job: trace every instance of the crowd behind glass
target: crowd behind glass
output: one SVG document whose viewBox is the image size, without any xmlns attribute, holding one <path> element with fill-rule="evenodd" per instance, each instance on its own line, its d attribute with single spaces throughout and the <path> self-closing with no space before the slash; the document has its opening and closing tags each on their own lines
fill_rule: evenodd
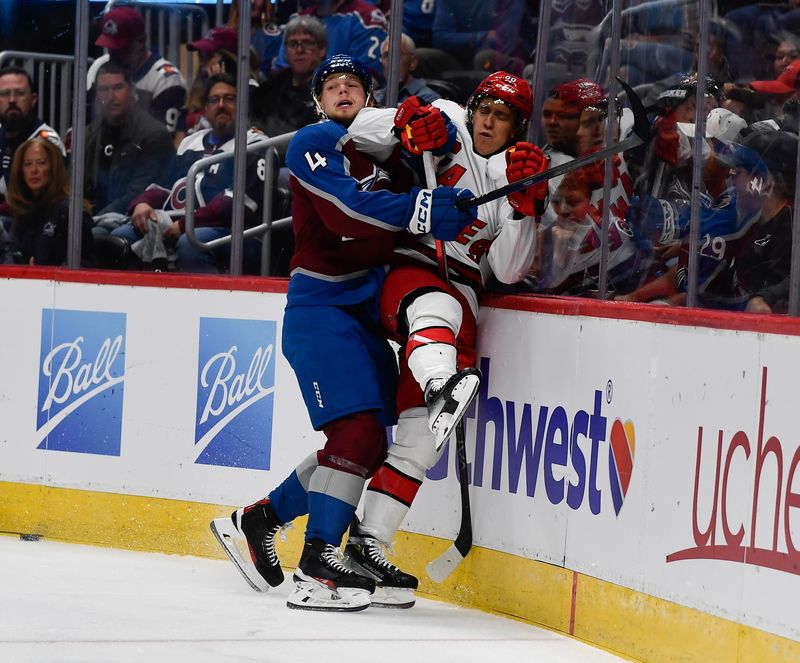
<svg viewBox="0 0 800 663">
<path fill-rule="evenodd" d="M 513 0 L 406 0 L 400 12 L 387 1 L 351 0 L 252 0 L 250 52 L 246 77 L 237 77 L 238 5 L 207 5 L 203 35 L 193 36 L 177 21 L 180 43 L 175 61 L 163 57 L 162 32 L 152 18 L 157 3 L 91 3 L 86 108 L 87 126 L 78 145 L 50 114 L 72 102 L 39 80 L 50 70 L 48 44 L 50 27 L 41 26 L 35 51 L 0 58 L 0 263 L 66 266 L 69 226 L 80 225 L 81 266 L 91 268 L 223 273 L 229 270 L 230 245 L 205 250 L 187 239 L 184 212 L 188 169 L 200 158 L 231 151 L 237 116 L 237 80 L 247 80 L 248 118 L 245 141 L 249 146 L 318 121 L 310 87 L 311 75 L 327 53 L 349 52 L 363 60 L 376 80 L 375 104 L 416 95 L 426 104 L 442 96 L 465 104 L 477 84 L 491 71 L 505 70 L 533 81 L 535 104 L 528 137 L 544 149 L 554 167 L 626 139 L 633 126 L 631 104 L 614 77 L 627 81 L 648 112 L 649 139 L 635 148 L 572 171 L 549 181 L 549 205 L 537 222 L 537 258 L 529 276 L 511 291 L 578 296 L 682 306 L 694 287 L 694 304 L 709 308 L 785 313 L 789 309 L 800 108 L 800 11 L 793 3 L 761 4 L 626 0 L 621 4 L 567 0 L 539 14 L 537 3 Z M 284 142 L 275 152 L 247 151 L 244 202 L 245 228 L 261 223 L 267 188 L 271 216 L 278 219 L 291 212 Z M 230 235 L 234 161 L 224 157 L 187 182 L 196 197 L 192 234 L 203 243 Z M 262 262 L 262 236 L 243 239 L 242 272 L 286 277 L 294 243 L 287 223 L 272 228 L 268 262 Z M 82 150 L 83 213 L 70 213 L 69 171 Z M 388 17 L 402 17 L 402 39 L 390 49 Z M 695 131 L 699 104 L 705 119 L 702 133 Z"/>
</svg>

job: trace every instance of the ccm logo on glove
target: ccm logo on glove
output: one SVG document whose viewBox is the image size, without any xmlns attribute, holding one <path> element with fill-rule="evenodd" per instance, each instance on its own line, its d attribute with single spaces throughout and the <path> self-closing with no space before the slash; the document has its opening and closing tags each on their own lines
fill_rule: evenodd
<svg viewBox="0 0 800 663">
<path fill-rule="evenodd" d="M 464 210 L 460 210 L 455 206 L 457 201 L 470 199 L 474 197 L 473 193 L 468 189 L 448 187 L 443 186 L 435 189 L 416 189 L 412 191 L 411 205 L 412 209 L 408 226 L 410 232 L 417 235 L 431 233 L 436 240 L 451 241 L 456 239 L 463 229 L 474 221 L 477 215 L 477 209 L 474 205 Z"/>
</svg>

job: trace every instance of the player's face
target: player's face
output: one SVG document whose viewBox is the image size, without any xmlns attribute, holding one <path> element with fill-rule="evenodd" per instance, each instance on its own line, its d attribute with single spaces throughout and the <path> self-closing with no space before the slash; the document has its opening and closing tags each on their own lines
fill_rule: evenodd
<svg viewBox="0 0 800 663">
<path fill-rule="evenodd" d="M 48 186 L 51 176 L 51 164 L 47 153 L 42 146 L 34 143 L 27 148 L 23 154 L 22 171 L 23 179 L 26 185 L 36 197 Z"/>
<path fill-rule="evenodd" d="M 473 113 L 472 120 L 472 134 L 474 151 L 481 156 L 487 157 L 506 147 L 511 142 L 515 127 L 515 120 L 514 111 L 503 102 L 492 97 L 486 97 L 481 100 Z"/>
<path fill-rule="evenodd" d="M 576 133 L 578 145 L 578 154 L 584 155 L 602 148 L 605 140 L 605 130 L 606 124 L 604 114 L 598 110 L 592 109 L 586 109 L 581 114 L 579 127 Z"/>
<path fill-rule="evenodd" d="M 8 74 L 0 77 L 0 123 L 5 124 L 10 120 L 15 120 L 19 121 L 30 116 L 37 97 L 31 90 L 26 77 L 19 74 Z"/>
<path fill-rule="evenodd" d="M 133 98 L 132 87 L 126 81 L 124 75 L 120 74 L 105 73 L 98 76 L 96 87 L 96 98 L 103 115 L 110 124 L 120 124 L 131 106 Z"/>
<path fill-rule="evenodd" d="M 296 32 L 287 37 L 286 44 L 286 55 L 288 63 L 295 77 L 303 79 L 309 79 L 324 57 L 326 50 L 316 39 L 313 35 L 306 32 Z"/>
<path fill-rule="evenodd" d="M 220 82 L 213 85 L 209 91 L 205 106 L 205 115 L 215 134 L 219 134 L 232 133 L 234 125 L 236 108 L 236 88 L 223 82 Z"/>
<path fill-rule="evenodd" d="M 543 127 L 548 143 L 556 148 L 569 154 L 574 154 L 577 147 L 577 132 L 580 121 L 580 112 L 574 106 L 566 105 L 561 99 L 547 98 L 543 104 L 542 117 Z"/>
<path fill-rule="evenodd" d="M 320 102 L 323 111 L 328 118 L 346 126 L 350 124 L 357 114 L 366 104 L 366 95 L 360 79 L 352 73 L 336 73 L 327 77 L 323 83 Z"/>
</svg>

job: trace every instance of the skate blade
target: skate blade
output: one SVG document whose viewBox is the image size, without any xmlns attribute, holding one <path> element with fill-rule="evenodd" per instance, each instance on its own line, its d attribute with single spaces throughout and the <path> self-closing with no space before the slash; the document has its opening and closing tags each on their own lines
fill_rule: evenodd
<svg viewBox="0 0 800 663">
<path fill-rule="evenodd" d="M 438 452 L 448 439 L 452 431 L 461 419 L 478 391 L 481 379 L 479 375 L 469 374 L 459 381 L 453 390 L 452 395 L 453 399 L 459 404 L 453 413 L 440 413 L 431 426 L 432 432 L 436 433 L 435 450 Z"/>
<path fill-rule="evenodd" d="M 415 606 L 415 599 L 414 590 L 410 589 L 396 588 L 390 588 L 377 586 L 375 591 L 371 598 L 371 605 L 378 608 L 397 609 L 407 609 Z"/>
<path fill-rule="evenodd" d="M 296 590 L 287 598 L 287 607 L 291 609 L 316 611 L 339 612 L 354 612 L 363 610 L 371 605 L 371 595 L 367 590 L 350 588 L 338 588 L 334 590 L 317 582 L 296 580 Z"/>
<path fill-rule="evenodd" d="M 246 548 L 246 541 L 234 526 L 229 518 L 214 519 L 210 524 L 210 529 L 230 559 L 253 590 L 260 592 L 268 592 L 269 586 L 265 579 L 259 574 L 249 556 L 249 551 L 245 558 L 237 542 L 242 542 Z"/>
</svg>

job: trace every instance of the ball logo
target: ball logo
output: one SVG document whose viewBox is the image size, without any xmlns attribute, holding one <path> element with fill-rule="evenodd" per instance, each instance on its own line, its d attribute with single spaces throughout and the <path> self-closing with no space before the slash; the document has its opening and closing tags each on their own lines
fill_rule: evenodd
<svg viewBox="0 0 800 663">
<path fill-rule="evenodd" d="M 121 447 L 121 431 L 124 388 L 125 314 L 51 309 L 44 309 L 42 313 L 37 414 L 37 436 L 40 440 L 39 449 L 119 456 Z"/>
<path fill-rule="evenodd" d="M 610 436 L 609 468 L 611 496 L 615 512 L 619 514 L 630 484 L 633 467 L 633 460 L 635 452 L 635 431 L 633 423 L 629 419 L 623 424 L 620 419 L 616 419 L 612 426 Z"/>
<path fill-rule="evenodd" d="M 276 322 L 270 321 L 201 318 L 198 366 L 195 441 L 198 450 L 196 463 L 267 470 L 270 466 L 271 439 L 274 396 Z"/>
</svg>

